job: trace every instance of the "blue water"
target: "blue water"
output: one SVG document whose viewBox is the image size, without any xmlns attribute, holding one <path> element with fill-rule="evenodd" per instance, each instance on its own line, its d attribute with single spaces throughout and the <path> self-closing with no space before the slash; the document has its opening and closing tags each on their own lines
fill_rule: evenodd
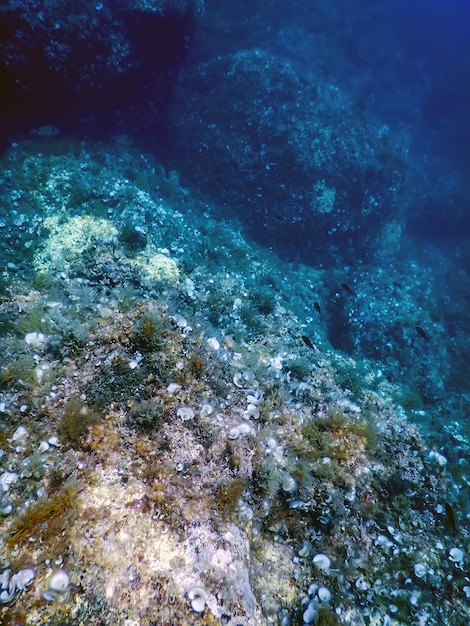
<svg viewBox="0 0 470 626">
<path fill-rule="evenodd" d="M 88 343 L 87 332 L 99 334 L 120 298 L 167 306 L 184 340 L 194 330 L 202 337 L 189 346 L 205 358 L 206 340 L 236 355 L 238 341 L 251 368 L 264 366 L 271 391 L 306 420 L 314 410 L 329 416 L 328 401 L 354 414 L 360 401 L 380 438 L 390 402 L 407 421 L 417 425 L 426 445 L 437 450 L 449 488 L 441 498 L 432 538 L 445 534 L 443 553 L 439 581 L 449 572 L 463 607 L 470 594 L 468 575 L 446 557 L 452 543 L 467 547 L 470 499 L 470 5 L 462 0 L 394 1 L 206 0 L 204 12 L 186 32 L 179 21 L 165 32 L 153 14 L 141 24 L 132 12 L 125 32 L 142 36 L 129 58 L 129 76 L 121 65 L 122 42 L 111 50 L 108 41 L 91 61 L 79 45 L 69 67 L 59 36 L 81 14 L 77 7 L 51 30 L 56 34 L 32 62 L 25 53 L 21 80 L 11 81 L 10 62 L 1 64 L 0 80 L 17 107 L 3 102 L 1 194 L 1 332 L 8 363 L 2 370 L 2 410 L 17 427 L 28 408 L 30 383 L 21 368 L 36 367 L 22 341 L 26 332 L 35 331 L 39 354 L 48 340 L 56 362 L 69 364 L 100 341 Z M 421 491 L 414 502 L 412 469 L 403 481 L 398 471 L 378 485 L 400 502 L 414 538 L 418 532 L 409 520 L 436 504 L 431 479 L 429 501 Z M 223 383 L 211 381 L 222 414 L 243 385 L 232 385 L 229 356 L 222 357 Z M 390 436 L 377 464 L 386 463 L 384 449 L 396 460 L 419 457 L 421 444 L 404 449 Z M 268 420 L 257 444 L 269 461 L 285 452 L 267 437 L 277 435 Z M 300 475 L 311 460 L 297 441 L 285 467 Z M 430 604 L 449 597 L 417 576 L 412 581 Z M 48 20 L 47 6 L 15 2 L 16 10 L 30 12 L 39 26 Z M 87 17 L 106 14 L 106 2 L 87 7 Z M 359 607 L 367 618 L 370 600 L 353 589 Z M 94 65 L 109 69 L 110 82 L 93 74 Z M 281 494 L 293 509 L 299 505 L 287 488 Z M 116 350 L 127 350 L 125 340 L 115 331 Z M 409 608 L 393 605 L 404 625 Z M 386 511 L 381 511 L 376 526 L 387 527 Z M 98 218 L 86 236 L 88 215 Z M 416 558 L 426 552 L 415 537 Z M 11 423 L 1 418 L 7 442 Z M 261 509 L 253 488 L 250 504 Z M 182 281 L 162 288 L 158 280 Z M 131 365 L 139 373 L 141 353 Z M 437 607 L 430 624 L 440 624 Z M 323 436 L 311 431 L 309 444 Z M 102 36 L 90 26 L 87 37 Z M 128 333 L 136 318 L 123 324 Z M 49 408 L 51 424 L 59 419 Z M 16 349 L 21 357 L 15 371 Z"/>
</svg>

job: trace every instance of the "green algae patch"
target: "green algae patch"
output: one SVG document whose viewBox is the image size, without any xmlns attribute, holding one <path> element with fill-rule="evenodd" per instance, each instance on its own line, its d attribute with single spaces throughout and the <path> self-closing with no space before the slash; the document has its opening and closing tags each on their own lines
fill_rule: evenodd
<svg viewBox="0 0 470 626">
<path fill-rule="evenodd" d="M 100 422 L 100 415 L 89 407 L 79 397 L 72 397 L 67 403 L 60 418 L 59 427 L 61 438 L 64 443 L 76 446 L 90 425 Z"/>
<path fill-rule="evenodd" d="M 47 273 L 51 271 L 67 271 L 73 262 L 77 261 L 84 252 L 96 247 L 107 247 L 111 250 L 118 235 L 118 229 L 108 220 L 85 215 L 73 217 L 65 221 L 61 222 L 58 216 L 49 217 L 44 220 L 44 226 L 50 233 L 46 239 L 43 248 L 34 254 L 33 263 L 35 270 L 39 273 Z"/>
</svg>

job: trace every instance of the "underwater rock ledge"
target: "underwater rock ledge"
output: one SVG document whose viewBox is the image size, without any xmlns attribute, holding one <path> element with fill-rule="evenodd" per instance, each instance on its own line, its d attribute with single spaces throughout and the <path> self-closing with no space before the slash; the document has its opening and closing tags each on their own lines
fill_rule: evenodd
<svg viewBox="0 0 470 626">
<path fill-rule="evenodd" d="M 469 582 L 465 567 L 470 541 L 446 456 L 427 447 L 418 427 L 409 422 L 400 385 L 390 382 L 372 363 L 361 363 L 330 346 L 323 321 L 307 321 L 304 304 L 326 279 L 316 268 L 286 265 L 269 252 L 249 244 L 232 225 L 220 223 L 178 183 L 178 178 L 129 148 L 52 142 L 46 155 L 39 140 L 21 144 L 5 157 L 2 192 L 8 212 L 3 227 L 10 256 L 2 275 L 0 401 L 1 598 L 0 619 L 7 623 L 142 626 L 200 624 L 254 625 L 337 624 L 459 624 L 454 615 L 468 617 Z"/>
</svg>

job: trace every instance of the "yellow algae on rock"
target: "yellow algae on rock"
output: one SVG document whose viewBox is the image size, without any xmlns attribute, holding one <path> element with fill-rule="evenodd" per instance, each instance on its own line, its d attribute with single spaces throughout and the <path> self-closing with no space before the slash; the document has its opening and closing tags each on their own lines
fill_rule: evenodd
<svg viewBox="0 0 470 626">
<path fill-rule="evenodd" d="M 157 251 L 153 246 L 149 245 L 134 259 L 129 260 L 142 270 L 145 277 L 151 280 L 177 280 L 179 277 L 179 269 L 176 262 L 167 255 Z"/>
<path fill-rule="evenodd" d="M 114 225 L 108 220 L 87 215 L 73 217 L 61 222 L 58 216 L 52 216 L 44 219 L 44 226 L 50 233 L 41 249 L 34 255 L 33 264 L 36 271 L 40 273 L 47 273 L 51 271 L 66 271 L 70 266 L 76 260 L 87 250 L 96 245 L 107 245 L 111 247 L 118 233 Z"/>
</svg>

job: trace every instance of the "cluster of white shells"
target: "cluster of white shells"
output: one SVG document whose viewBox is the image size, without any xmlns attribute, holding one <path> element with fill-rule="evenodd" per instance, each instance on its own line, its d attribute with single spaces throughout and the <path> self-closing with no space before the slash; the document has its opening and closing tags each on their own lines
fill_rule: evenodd
<svg viewBox="0 0 470 626">
<path fill-rule="evenodd" d="M 252 429 L 248 423 L 240 423 L 239 425 L 232 427 L 229 431 L 227 435 L 228 439 L 235 440 L 239 438 L 240 436 L 245 435 L 251 432 Z"/>
<path fill-rule="evenodd" d="M 19 592 L 25 591 L 32 583 L 36 574 L 32 568 L 26 568 L 19 571 L 11 576 L 11 570 L 9 569 L 4 570 L 0 575 L 0 604 L 7 604 L 11 602 Z"/>
<path fill-rule="evenodd" d="M 12 513 L 13 507 L 9 497 L 15 486 L 20 486 L 22 479 L 31 477 L 31 472 L 28 467 L 28 459 L 25 459 L 20 472 L 5 470 L 0 472 L 0 515 L 6 516 Z M 19 453 L 26 451 L 28 447 L 30 436 L 28 429 L 25 426 L 21 425 L 17 427 L 9 441 L 11 444 L 10 448 Z M 41 455 L 53 448 L 59 448 L 61 445 L 56 435 L 49 438 L 49 439 L 41 441 L 36 451 Z M 0 458 L 4 455 L 4 451 L 0 449 Z"/>
<path fill-rule="evenodd" d="M 319 607 L 323 604 L 328 603 L 331 599 L 331 593 L 326 586 L 312 583 L 308 590 L 308 596 L 302 602 L 306 607 L 303 613 L 303 620 L 304 624 L 309 624 L 313 622 L 317 615 Z M 324 555 L 316 555 L 319 556 L 326 556 Z"/>
</svg>

